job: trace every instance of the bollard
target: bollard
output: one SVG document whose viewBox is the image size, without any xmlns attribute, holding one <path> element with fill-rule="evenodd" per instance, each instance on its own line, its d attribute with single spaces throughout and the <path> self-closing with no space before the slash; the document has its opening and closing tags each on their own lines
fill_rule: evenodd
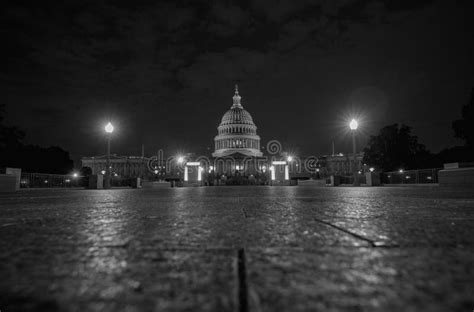
<svg viewBox="0 0 474 312">
<path fill-rule="evenodd" d="M 88 188 L 91 189 L 102 189 L 103 187 L 103 175 L 99 175 L 93 175 L 89 176 L 89 183 Z"/>
<path fill-rule="evenodd" d="M 340 176 L 335 175 L 331 175 L 330 178 L 330 186 L 339 186 L 340 184 Z"/>
<path fill-rule="evenodd" d="M 380 175 L 379 173 L 371 172 L 367 172 L 366 174 L 365 172 L 366 178 L 366 185 L 369 186 L 380 186 L 381 184 L 380 179 Z"/>
</svg>

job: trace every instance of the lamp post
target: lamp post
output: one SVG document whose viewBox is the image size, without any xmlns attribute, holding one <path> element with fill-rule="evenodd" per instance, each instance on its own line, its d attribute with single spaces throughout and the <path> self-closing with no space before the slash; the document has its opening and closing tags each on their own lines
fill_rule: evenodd
<svg viewBox="0 0 474 312">
<path fill-rule="evenodd" d="M 353 152 L 353 164 L 352 168 L 353 174 L 353 185 L 355 186 L 359 186 L 359 180 L 357 175 L 356 162 L 356 131 L 358 127 L 358 123 L 356 119 L 352 119 L 349 125 L 352 134 Z"/>
<path fill-rule="evenodd" d="M 105 175 L 104 188 L 108 189 L 109 187 L 110 189 L 110 148 L 111 136 L 114 129 L 113 125 L 109 122 L 105 127 L 105 130 L 107 134 L 107 153 L 106 166 Z"/>
</svg>

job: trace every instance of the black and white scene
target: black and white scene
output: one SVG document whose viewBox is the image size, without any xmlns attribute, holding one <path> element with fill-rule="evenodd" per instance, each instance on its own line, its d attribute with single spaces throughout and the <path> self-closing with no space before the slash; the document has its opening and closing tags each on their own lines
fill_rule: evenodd
<svg viewBox="0 0 474 312">
<path fill-rule="evenodd" d="M 201 311 L 224 312 L 335 311 L 474 311 L 474 0 L 56 0 L 42 1 L 6 0 L 0 6 L 2 42 L 0 60 L 0 311 L 81 312 Z"/>
</svg>

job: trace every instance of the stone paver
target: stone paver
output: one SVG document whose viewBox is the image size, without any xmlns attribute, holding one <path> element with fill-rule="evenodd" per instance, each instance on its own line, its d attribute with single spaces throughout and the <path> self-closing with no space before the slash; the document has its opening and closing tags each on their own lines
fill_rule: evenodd
<svg viewBox="0 0 474 312">
<path fill-rule="evenodd" d="M 244 311 L 369 310 L 397 311 L 402 310 L 471 311 L 474 307 L 474 195 L 465 190 L 434 187 L 330 188 L 294 187 L 213 187 L 201 188 L 82 190 L 32 190 L 0 195 L 0 311 Z"/>
</svg>

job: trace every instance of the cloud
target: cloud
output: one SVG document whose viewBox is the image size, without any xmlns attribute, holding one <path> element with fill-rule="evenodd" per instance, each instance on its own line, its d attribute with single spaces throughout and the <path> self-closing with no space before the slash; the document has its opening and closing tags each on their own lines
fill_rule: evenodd
<svg viewBox="0 0 474 312">
<path fill-rule="evenodd" d="M 260 52 L 237 48 L 231 48 L 224 52 L 218 53 L 209 53 L 201 55 L 191 66 L 184 68 L 180 71 L 178 76 L 183 85 L 189 88 L 201 89 L 218 88 L 218 86 L 232 86 L 235 82 L 259 79 L 259 76 L 267 72 L 268 68 L 274 68 L 275 65 L 276 55 L 271 53 L 265 54 Z"/>
</svg>

